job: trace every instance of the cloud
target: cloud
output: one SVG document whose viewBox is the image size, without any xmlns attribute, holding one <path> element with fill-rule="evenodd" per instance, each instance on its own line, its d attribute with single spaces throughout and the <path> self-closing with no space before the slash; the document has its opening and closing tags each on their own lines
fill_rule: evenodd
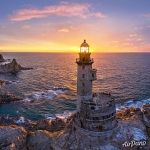
<svg viewBox="0 0 150 150">
<path fill-rule="evenodd" d="M 18 10 L 11 15 L 10 17 L 11 21 L 22 21 L 29 20 L 37 18 L 42 18 L 50 16 L 57 16 L 74 17 L 78 17 L 83 18 L 92 17 L 105 18 L 106 16 L 106 15 L 100 12 L 97 12 L 91 11 L 91 6 L 90 4 L 86 4 L 68 3 L 61 3 L 58 5 L 51 5 L 46 7 L 40 8 L 42 9 L 34 8 L 30 8 L 22 9 Z"/>
<path fill-rule="evenodd" d="M 67 33 L 69 32 L 69 29 L 65 28 L 61 28 L 63 29 L 59 29 L 58 32 L 62 32 Z"/>
<path fill-rule="evenodd" d="M 150 18 L 150 13 L 148 13 L 146 14 L 142 15 L 146 18 Z"/>
<path fill-rule="evenodd" d="M 138 36 L 137 33 L 132 33 L 128 35 L 130 36 L 128 37 L 132 38 L 136 38 Z"/>
<path fill-rule="evenodd" d="M 32 27 L 29 25 L 24 25 L 23 24 L 22 29 L 30 29 Z"/>
</svg>

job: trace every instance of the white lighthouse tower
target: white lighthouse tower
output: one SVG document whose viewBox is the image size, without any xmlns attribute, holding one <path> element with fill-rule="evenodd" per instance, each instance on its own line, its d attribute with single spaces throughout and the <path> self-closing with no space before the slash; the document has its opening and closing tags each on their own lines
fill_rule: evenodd
<svg viewBox="0 0 150 150">
<path fill-rule="evenodd" d="M 92 65 L 94 61 L 92 60 L 94 59 L 90 58 L 91 53 L 89 51 L 89 46 L 86 42 L 86 40 L 83 40 L 85 41 L 81 44 L 80 49 L 79 58 L 77 59 L 76 60 L 77 65 L 78 63 L 77 68 L 77 89 L 78 105 L 78 110 L 80 110 L 81 102 L 82 101 L 87 101 L 92 99 L 92 81 L 96 80 L 96 69 L 92 69 Z"/>
<path fill-rule="evenodd" d="M 116 113 L 115 102 L 111 95 L 108 93 L 93 93 L 92 90 L 92 82 L 97 79 L 96 78 L 96 69 L 92 69 L 93 60 L 90 56 L 91 54 L 89 51 L 89 46 L 86 42 L 86 40 L 84 40 L 80 47 L 79 58 L 76 59 L 77 67 L 77 103 L 78 101 L 77 108 L 78 111 L 76 123 L 79 127 L 89 131 L 99 132 L 98 133 L 114 129 L 117 125 L 117 122 L 115 117 Z"/>
</svg>

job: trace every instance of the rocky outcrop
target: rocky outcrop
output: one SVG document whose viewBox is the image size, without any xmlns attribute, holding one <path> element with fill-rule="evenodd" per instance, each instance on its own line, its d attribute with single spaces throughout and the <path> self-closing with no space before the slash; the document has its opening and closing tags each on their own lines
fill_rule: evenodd
<svg viewBox="0 0 150 150">
<path fill-rule="evenodd" d="M 0 54 L 0 62 L 4 62 L 6 60 L 4 59 L 2 54 Z"/>
<path fill-rule="evenodd" d="M 22 67 L 16 60 L 16 59 L 11 60 L 13 61 L 7 60 L 5 60 L 1 54 L 0 57 L 0 73 L 17 73 L 22 70 L 29 70 L 34 68 L 32 68 Z"/>
<path fill-rule="evenodd" d="M 0 126 L 0 149 L 3 150 L 27 150 L 26 147 L 26 139 L 27 133 L 24 129 L 24 128 L 16 126 Z"/>
<path fill-rule="evenodd" d="M 115 129 L 111 131 L 98 133 L 90 132 L 79 127 L 76 123 L 76 114 L 72 115 L 66 120 L 58 118 L 50 120 L 44 120 L 30 123 L 18 122 L 15 121 L 13 122 L 19 125 L 11 126 L 5 122 L 6 120 L 10 123 L 9 119 L 2 119 L 6 126 L 1 126 L 0 131 L 0 143 L 6 143 L 1 145 L 0 149 L 10 149 L 11 145 L 13 148 L 13 150 L 22 150 L 20 149 L 27 150 L 57 150 L 86 150 L 84 149 L 93 150 L 99 149 L 102 150 L 131 150 L 135 150 L 140 149 L 145 150 L 149 150 L 150 146 L 150 141 L 147 135 L 146 130 L 141 117 L 142 112 L 138 109 L 131 108 L 127 110 L 121 110 L 117 115 L 118 121 L 118 125 Z M 8 133 L 9 131 L 11 134 L 10 136 Z M 22 149 L 21 145 L 24 146 Z M 0 123 L 2 123 L 1 119 Z"/>
<path fill-rule="evenodd" d="M 18 97 L 15 97 L 17 96 L 10 94 L 5 94 L 7 93 L 3 94 L 0 94 L 0 104 L 8 103 L 18 101 L 22 99 Z"/>
<path fill-rule="evenodd" d="M 54 144 L 54 149 L 67 149 L 76 150 L 80 149 L 82 150 L 87 149 L 92 150 L 96 149 L 105 150 L 111 150 L 109 149 L 116 150 L 124 150 L 128 149 L 131 150 L 136 150 L 140 148 L 144 150 L 149 150 L 150 146 L 149 144 L 148 146 L 148 137 L 144 126 L 141 120 L 137 120 L 138 117 L 135 113 L 129 121 L 129 117 L 127 120 L 118 120 L 118 126 L 114 129 L 112 131 L 97 133 L 92 131 L 88 131 L 81 128 L 74 123 L 76 122 L 71 122 L 70 126 L 67 127 L 62 134 L 58 137 L 56 141 L 57 143 Z M 143 142 L 140 145 L 139 142 Z M 133 143 L 130 145 L 128 144 Z M 132 123 L 133 120 L 133 125 Z"/>
<path fill-rule="evenodd" d="M 34 132 L 30 132 L 28 135 L 27 141 L 27 145 L 26 145 L 29 150 L 52 150 L 53 148 L 52 144 L 53 142 L 54 134 L 49 132 L 45 130 L 38 130 Z"/>
<path fill-rule="evenodd" d="M 146 127 L 147 132 L 150 137 L 150 104 L 147 104 L 143 106 L 143 120 L 144 124 Z"/>
</svg>

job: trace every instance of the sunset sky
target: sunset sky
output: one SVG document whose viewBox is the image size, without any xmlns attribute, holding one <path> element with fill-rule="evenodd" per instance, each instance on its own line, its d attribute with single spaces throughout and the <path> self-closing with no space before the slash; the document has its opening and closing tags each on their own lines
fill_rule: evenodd
<svg viewBox="0 0 150 150">
<path fill-rule="evenodd" d="M 8 51 L 39 52 L 78 52 L 79 46 L 84 39 L 86 39 L 91 47 L 92 51 L 97 52 L 150 52 L 150 0 L 70 0 L 66 1 L 56 0 L 0 0 L 0 51 L 4 52 Z"/>
</svg>

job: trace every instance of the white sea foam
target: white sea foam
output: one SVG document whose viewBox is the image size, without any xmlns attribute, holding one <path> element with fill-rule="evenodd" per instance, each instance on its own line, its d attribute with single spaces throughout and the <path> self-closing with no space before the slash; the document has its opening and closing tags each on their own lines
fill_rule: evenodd
<svg viewBox="0 0 150 150">
<path fill-rule="evenodd" d="M 57 114 L 55 115 L 57 118 L 64 119 L 64 120 L 73 115 L 74 112 L 75 114 L 75 111 L 63 111 L 65 112 L 61 114 Z"/>
<path fill-rule="evenodd" d="M 142 109 L 143 105 L 148 104 L 150 104 L 150 99 L 145 99 L 147 100 L 141 100 L 135 101 L 137 100 L 131 100 L 127 101 L 122 104 L 116 104 L 116 110 L 119 111 L 122 109 L 125 109 L 133 107 L 134 108 L 138 108 Z"/>
<path fill-rule="evenodd" d="M 19 119 L 19 120 L 16 121 L 17 124 L 21 124 L 25 123 L 25 118 L 21 116 Z"/>
<path fill-rule="evenodd" d="M 52 116 L 53 115 L 48 116 L 50 115 L 45 115 L 46 119 L 51 120 L 55 120 L 57 118 L 61 119 L 65 121 L 71 116 L 75 113 L 77 112 L 75 111 L 64 111 L 63 113 L 59 113 Z"/>
<path fill-rule="evenodd" d="M 1 66 L 12 63 L 9 61 L 4 61 L 6 62 L 1 62 L 0 65 L 3 65 Z"/>
<path fill-rule="evenodd" d="M 54 88 L 51 90 L 36 92 L 31 92 L 33 93 L 29 95 L 23 100 L 27 102 L 28 102 L 36 100 L 51 100 L 60 94 L 62 94 L 66 92 L 67 90 L 67 88 L 55 88 L 57 87 Z"/>
</svg>

